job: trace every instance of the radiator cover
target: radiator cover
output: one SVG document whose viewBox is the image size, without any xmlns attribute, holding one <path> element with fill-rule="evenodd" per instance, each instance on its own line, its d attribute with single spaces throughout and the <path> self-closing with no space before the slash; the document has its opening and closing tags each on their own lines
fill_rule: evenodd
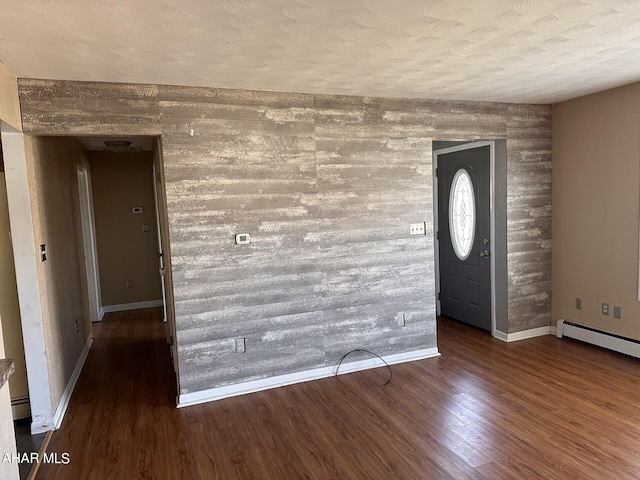
<svg viewBox="0 0 640 480">
<path fill-rule="evenodd" d="M 640 358 L 640 342 L 634 339 L 627 338 L 570 322 L 564 319 L 560 319 L 557 323 L 557 337 L 561 338 L 564 336 L 575 339 L 638 358 Z"/>
</svg>

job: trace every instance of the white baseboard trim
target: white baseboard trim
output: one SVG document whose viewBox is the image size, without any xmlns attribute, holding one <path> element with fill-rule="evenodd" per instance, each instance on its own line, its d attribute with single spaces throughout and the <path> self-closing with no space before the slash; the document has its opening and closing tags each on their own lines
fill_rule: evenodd
<svg viewBox="0 0 640 480">
<path fill-rule="evenodd" d="M 104 307 L 100 307 L 98 314 L 98 321 L 102 321 L 106 312 L 105 313 Z"/>
<path fill-rule="evenodd" d="M 50 419 L 31 423 L 31 434 L 34 435 L 54 430 L 55 428 L 51 420 Z"/>
<path fill-rule="evenodd" d="M 328 366 L 289 374 L 214 388 L 196 392 L 187 393 L 179 395 L 177 403 L 178 408 L 190 406 L 236 396 L 303 382 L 325 378 L 335 375 L 337 366 Z M 390 365 L 440 356 L 437 348 L 430 348 L 405 353 L 390 355 L 382 357 L 386 363 Z M 378 357 L 377 358 L 345 363 L 340 366 L 339 375 L 384 366 Z"/>
<path fill-rule="evenodd" d="M 78 360 L 75 368 L 63 393 L 53 418 L 54 429 L 59 429 L 66 411 L 74 389 L 83 367 L 93 341 L 93 337 L 90 335 L 87 340 Z"/>
<path fill-rule="evenodd" d="M 494 337 L 495 338 L 502 341 L 506 342 L 508 341 L 508 337 L 507 334 L 501 331 L 497 330 L 495 330 Z"/>
<path fill-rule="evenodd" d="M 12 415 L 13 420 L 18 420 L 31 417 L 31 414 L 29 397 L 23 397 L 21 398 L 11 399 L 11 403 Z"/>
<path fill-rule="evenodd" d="M 110 305 L 105 305 L 101 307 L 100 312 L 100 319 L 101 321 L 105 313 L 133 310 L 163 306 L 163 302 L 161 299 L 159 300 L 138 302 L 122 304 Z"/>
<path fill-rule="evenodd" d="M 552 335 L 557 336 L 557 326 L 552 325 L 550 328 L 550 330 L 549 334 Z"/>
<path fill-rule="evenodd" d="M 522 340 L 550 334 L 551 332 L 551 327 L 545 326 L 516 332 L 509 334 L 496 330 L 494 337 L 502 341 L 509 342 L 518 341 Z"/>
</svg>

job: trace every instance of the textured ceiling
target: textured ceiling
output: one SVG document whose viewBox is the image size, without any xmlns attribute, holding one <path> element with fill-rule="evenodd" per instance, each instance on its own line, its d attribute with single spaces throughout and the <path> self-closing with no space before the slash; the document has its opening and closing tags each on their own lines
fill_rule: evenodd
<svg viewBox="0 0 640 480">
<path fill-rule="evenodd" d="M 19 77 L 186 85 L 320 93 L 544 103 L 550 103 L 640 80 L 640 0 L 296 0 L 0 0 L 0 59 Z"/>
</svg>

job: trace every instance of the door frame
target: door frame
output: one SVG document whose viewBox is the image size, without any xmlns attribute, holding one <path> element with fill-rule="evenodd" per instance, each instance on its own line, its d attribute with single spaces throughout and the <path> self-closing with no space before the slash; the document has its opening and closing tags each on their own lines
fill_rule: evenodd
<svg viewBox="0 0 640 480">
<path fill-rule="evenodd" d="M 167 304 L 166 299 L 165 276 L 164 248 L 161 230 L 161 225 L 158 196 L 159 192 L 158 189 L 159 175 L 158 175 L 156 162 L 154 161 L 152 165 L 153 192 L 157 238 L 159 262 L 159 269 L 161 280 L 161 288 L 163 308 L 163 321 L 167 323 Z"/>
<path fill-rule="evenodd" d="M 450 153 L 486 146 L 490 146 L 490 231 L 491 241 L 489 245 L 490 255 L 491 287 L 491 333 L 492 337 L 501 336 L 497 328 L 498 308 L 506 313 L 506 295 L 502 295 L 500 300 L 497 300 L 496 290 L 496 263 L 499 254 L 503 253 L 506 260 L 506 252 L 500 252 L 496 247 L 506 243 L 506 229 L 499 229 L 500 233 L 504 238 L 497 238 L 496 219 L 496 207 L 498 199 L 496 197 L 496 141 L 475 141 L 441 149 L 433 150 L 432 173 L 433 177 L 433 210 L 434 224 L 433 233 L 434 237 L 435 289 L 436 315 L 441 315 L 441 306 L 439 298 L 440 292 L 440 274 L 438 225 L 438 195 L 439 189 L 437 172 L 438 162 L 438 156 Z M 505 303 L 499 306 L 498 302 Z M 506 224 L 506 212 L 504 220 Z M 504 175 L 506 176 L 506 169 Z M 504 280 L 506 281 L 506 274 Z"/>
<path fill-rule="evenodd" d="M 91 189 L 88 170 L 84 165 L 76 164 L 80 210 L 81 230 L 83 242 L 85 273 L 87 284 L 87 293 L 88 297 L 90 322 L 97 322 L 102 320 L 104 313 L 102 307 L 99 272 L 99 267 L 97 255 L 97 247 L 95 231 L 95 225 Z"/>
</svg>

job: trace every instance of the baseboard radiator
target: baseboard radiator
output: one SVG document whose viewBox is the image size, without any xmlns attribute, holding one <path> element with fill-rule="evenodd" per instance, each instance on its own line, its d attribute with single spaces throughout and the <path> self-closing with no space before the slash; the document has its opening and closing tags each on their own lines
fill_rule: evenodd
<svg viewBox="0 0 640 480">
<path fill-rule="evenodd" d="M 578 340 L 621 353 L 638 358 L 640 358 L 640 343 L 636 340 L 604 332 L 598 330 L 573 323 L 563 319 L 557 321 L 557 337 L 561 338 L 564 336 Z"/>
</svg>

